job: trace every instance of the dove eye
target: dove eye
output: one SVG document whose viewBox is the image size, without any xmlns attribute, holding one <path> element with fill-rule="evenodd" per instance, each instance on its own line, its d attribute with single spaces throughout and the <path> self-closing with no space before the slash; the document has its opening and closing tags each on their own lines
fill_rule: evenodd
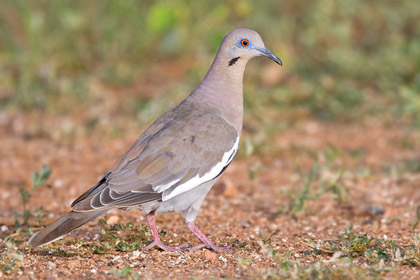
<svg viewBox="0 0 420 280">
<path fill-rule="evenodd" d="M 250 46 L 248 45 L 250 44 L 248 39 L 242 39 L 240 42 L 241 46 L 246 47 Z"/>
</svg>

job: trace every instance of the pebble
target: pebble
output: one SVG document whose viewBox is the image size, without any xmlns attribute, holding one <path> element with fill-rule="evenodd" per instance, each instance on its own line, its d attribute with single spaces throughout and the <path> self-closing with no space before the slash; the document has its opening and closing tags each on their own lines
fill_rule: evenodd
<svg viewBox="0 0 420 280">
<path fill-rule="evenodd" d="M 205 250 L 204 255 L 205 259 L 211 261 L 209 262 L 214 263 L 218 260 L 217 259 L 216 255 L 212 252 L 208 250 Z"/>
<path fill-rule="evenodd" d="M 50 269 L 55 269 L 56 268 L 56 264 L 50 261 L 47 263 L 47 267 Z"/>
<path fill-rule="evenodd" d="M 119 216 L 115 215 L 113 215 L 109 217 L 106 221 L 106 222 L 108 225 L 113 224 L 114 224 L 118 223 L 120 219 Z"/>
<path fill-rule="evenodd" d="M 228 198 L 234 198 L 238 196 L 239 192 L 237 188 L 233 182 L 231 180 L 225 179 L 225 185 L 226 185 L 225 189 L 223 193 L 224 196 Z"/>
<path fill-rule="evenodd" d="M 227 258 L 223 257 L 224 256 L 219 256 L 219 258 L 217 258 L 225 263 L 227 262 Z"/>
<path fill-rule="evenodd" d="M 132 253 L 133 257 L 137 258 L 138 257 L 140 256 L 141 252 L 137 250 L 138 251 L 133 251 Z"/>
</svg>

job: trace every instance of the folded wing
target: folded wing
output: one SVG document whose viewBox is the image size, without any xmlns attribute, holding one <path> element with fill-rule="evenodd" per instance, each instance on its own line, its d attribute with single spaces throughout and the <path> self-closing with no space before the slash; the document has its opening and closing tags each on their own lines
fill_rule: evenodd
<svg viewBox="0 0 420 280">
<path fill-rule="evenodd" d="M 202 108 L 198 109 L 190 105 L 184 106 L 182 103 L 156 121 L 139 137 L 133 145 L 124 155 L 97 184 L 73 202 L 74 211 L 90 211 L 99 209 L 120 208 L 135 206 L 147 202 L 159 200 L 166 200 L 192 189 L 197 186 L 220 175 L 231 161 L 238 148 L 239 138 L 238 132 L 218 114 L 211 110 Z"/>
</svg>

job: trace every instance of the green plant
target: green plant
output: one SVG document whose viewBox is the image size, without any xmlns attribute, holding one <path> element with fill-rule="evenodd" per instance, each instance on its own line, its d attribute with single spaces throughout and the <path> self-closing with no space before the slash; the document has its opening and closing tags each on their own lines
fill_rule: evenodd
<svg viewBox="0 0 420 280">
<path fill-rule="evenodd" d="M 36 219 L 39 224 L 45 216 L 43 206 L 41 206 L 37 209 L 32 211 L 27 208 L 27 203 L 31 196 L 33 192 L 37 190 L 41 187 L 46 185 L 46 183 L 49 178 L 51 174 L 51 168 L 45 165 L 42 165 L 40 171 L 32 173 L 32 186 L 29 188 L 22 186 L 19 187 L 19 192 L 21 199 L 22 203 L 23 211 L 22 213 L 14 213 L 16 218 L 15 223 L 15 227 L 18 228 L 28 225 L 29 219 L 33 217 L 33 218 L 37 218 Z M 22 218 L 22 222 L 19 222 L 18 218 Z"/>
<path fill-rule="evenodd" d="M 98 245 L 93 245 L 92 248 L 94 253 L 101 254 L 113 251 L 130 252 L 142 249 L 147 244 L 150 233 L 147 226 L 143 225 L 135 225 L 130 222 L 126 224 L 122 224 L 118 223 L 117 224 L 107 225 L 105 219 L 99 219 L 99 224 L 103 227 L 100 231 L 101 237 L 101 241 Z M 166 233 L 162 230 L 159 234 L 163 235 Z"/>
<path fill-rule="evenodd" d="M 343 174 L 343 170 L 341 170 L 338 176 L 335 180 L 329 181 L 324 180 L 320 178 L 321 176 L 322 169 L 320 169 L 316 163 L 312 165 L 310 172 L 306 175 L 297 165 L 297 170 L 301 178 L 301 181 L 304 181 L 303 187 L 295 194 L 287 193 L 291 200 L 285 209 L 290 215 L 294 215 L 304 209 L 307 201 L 314 200 L 318 198 L 322 195 L 327 193 L 331 193 L 336 201 L 340 203 L 344 203 L 345 202 L 348 191 L 340 182 Z M 318 185 L 318 189 L 315 189 L 316 185 Z"/>
<path fill-rule="evenodd" d="M 102 102 L 95 95 L 96 85 L 120 92 L 137 94 L 138 84 L 151 79 L 145 74 L 151 65 L 176 67 L 162 67 L 166 69 L 176 68 L 180 77 L 190 86 L 198 82 L 225 33 L 237 26 L 251 26 L 260 32 L 269 45 L 285 60 L 285 68 L 266 82 L 257 67 L 247 70 L 250 82 L 244 88 L 249 93 L 259 90 L 257 94 L 245 94 L 245 106 L 251 105 L 254 116 L 266 116 L 267 122 L 275 125 L 308 116 L 330 121 L 344 121 L 359 120 L 367 115 L 380 115 L 418 125 L 420 118 L 419 85 L 420 27 L 415 24 L 420 14 L 413 0 L 390 1 L 357 1 L 350 5 L 345 1 L 335 1 L 326 5 L 324 1 L 314 1 L 308 4 L 275 0 L 259 1 L 225 1 L 215 5 L 211 0 L 192 4 L 188 0 L 124 1 L 92 1 L 88 4 L 82 1 L 3 1 L 0 13 L 0 49 L 2 53 L 0 60 L 0 106 L 29 110 L 49 111 L 58 114 L 72 112 L 73 108 Z M 187 60 L 190 71 L 181 70 Z M 168 93 L 177 96 L 181 90 L 176 89 Z M 203 10 L 207 16 L 203 21 Z"/>
<path fill-rule="evenodd" d="M 414 223 L 412 227 L 413 233 L 415 229 L 418 225 L 420 221 L 420 205 L 418 205 L 416 209 L 416 218 Z"/>
<path fill-rule="evenodd" d="M 18 248 L 23 242 L 21 240 L 17 240 L 12 237 L 3 237 L 2 242 L 5 246 L 5 250 L 0 250 L 1 254 L 0 259 L 0 269 L 3 273 L 8 274 L 12 273 L 15 270 L 20 266 L 20 264 L 23 260 L 23 255 Z M 1 246 L 0 249 L 2 249 Z"/>
<path fill-rule="evenodd" d="M 340 257 L 360 258 L 370 264 L 370 269 L 374 270 L 380 268 L 384 270 L 390 270 L 392 266 L 396 264 L 403 265 L 408 265 L 420 267 L 419 234 L 413 234 L 411 244 L 409 245 L 399 245 L 393 240 L 384 240 L 371 237 L 366 234 L 368 233 L 358 234 L 353 233 L 353 227 L 345 228 L 344 232 L 336 235 L 336 239 L 323 241 L 319 241 L 315 242 L 311 239 L 307 238 L 302 242 L 312 249 L 304 252 L 307 254 L 326 254 L 331 256 L 340 252 Z"/>
<path fill-rule="evenodd" d="M 128 266 L 126 266 L 121 270 L 119 270 L 114 268 L 110 268 L 109 271 L 111 273 L 118 277 L 131 280 L 135 280 L 140 279 L 140 275 L 136 272 L 134 272 L 132 267 Z"/>
<path fill-rule="evenodd" d="M 81 239 L 73 238 L 68 240 L 58 241 L 56 242 L 62 242 L 67 246 L 71 246 L 71 248 L 63 250 L 59 247 L 54 247 L 48 248 L 49 253 L 59 256 L 66 257 L 75 255 L 87 257 L 96 254 L 106 254 L 118 252 L 131 252 L 140 250 L 150 242 L 150 237 L 151 235 L 147 226 L 143 225 L 135 225 L 130 222 L 126 224 L 122 224 L 120 223 L 108 225 L 105 218 L 98 220 L 98 222 L 101 228 L 100 231 L 100 238 L 96 241 L 88 242 L 88 243 Z M 160 231 L 160 235 L 165 235 L 165 231 Z"/>
<path fill-rule="evenodd" d="M 365 233 L 357 234 L 353 232 L 353 227 L 351 226 L 341 233 L 336 235 L 335 239 L 327 240 L 313 240 L 309 238 L 302 239 L 302 243 L 311 249 L 303 251 L 303 256 L 322 256 L 325 261 L 313 261 L 308 264 L 302 264 L 297 260 L 293 260 L 290 251 L 281 256 L 278 251 L 273 248 L 270 235 L 269 238 L 263 238 L 260 233 L 260 239 L 259 243 L 262 249 L 262 252 L 278 264 L 279 268 L 267 270 L 263 275 L 264 278 L 281 279 L 376 279 L 393 270 L 395 266 L 409 266 L 420 267 L 420 263 L 419 234 L 413 234 L 411 245 L 399 244 L 395 241 L 391 240 L 384 240 L 371 237 Z M 367 264 L 363 269 L 360 265 L 361 262 Z"/>
</svg>

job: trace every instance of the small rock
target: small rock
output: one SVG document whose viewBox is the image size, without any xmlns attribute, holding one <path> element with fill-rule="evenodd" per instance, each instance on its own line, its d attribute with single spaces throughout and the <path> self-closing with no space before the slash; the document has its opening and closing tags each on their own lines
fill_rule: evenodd
<svg viewBox="0 0 420 280">
<path fill-rule="evenodd" d="M 378 205 L 368 204 L 370 205 L 365 205 L 364 209 L 367 213 L 368 214 L 374 216 L 380 216 L 384 214 L 385 212 L 384 206 Z"/>
<path fill-rule="evenodd" d="M 223 194 L 225 197 L 230 198 L 234 198 L 238 196 L 239 192 L 237 188 L 233 182 L 227 179 L 225 181 L 225 188 Z"/>
<path fill-rule="evenodd" d="M 204 252 L 204 256 L 207 261 L 208 259 L 211 263 L 215 263 L 217 260 L 217 259 L 216 255 L 212 252 L 208 250 L 205 250 Z"/>
<path fill-rule="evenodd" d="M 58 179 L 56 179 L 53 183 L 54 187 L 59 188 L 61 188 L 64 184 L 62 180 Z"/>
<path fill-rule="evenodd" d="M 56 268 L 56 264 L 50 261 L 47 263 L 47 267 L 50 269 L 55 269 Z"/>
<path fill-rule="evenodd" d="M 120 219 L 119 216 L 115 215 L 113 215 L 109 217 L 106 221 L 107 224 L 114 224 L 118 223 Z"/>
<path fill-rule="evenodd" d="M 219 258 L 217 258 L 225 263 L 227 262 L 227 258 L 223 257 L 224 256 L 219 256 Z"/>
<path fill-rule="evenodd" d="M 132 253 L 133 257 L 137 258 L 138 257 L 140 256 L 141 252 L 137 250 L 138 251 L 133 251 Z"/>
</svg>

